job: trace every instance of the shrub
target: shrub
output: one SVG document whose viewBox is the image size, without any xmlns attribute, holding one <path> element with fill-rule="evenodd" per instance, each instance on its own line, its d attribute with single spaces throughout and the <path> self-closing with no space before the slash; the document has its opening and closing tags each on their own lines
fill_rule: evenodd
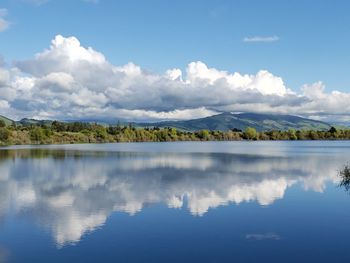
<svg viewBox="0 0 350 263">
<path fill-rule="evenodd" d="M 251 127 L 247 127 L 245 131 L 244 130 L 244 134 L 245 138 L 250 139 L 248 140 L 256 139 L 257 133 L 256 129 Z"/>
</svg>

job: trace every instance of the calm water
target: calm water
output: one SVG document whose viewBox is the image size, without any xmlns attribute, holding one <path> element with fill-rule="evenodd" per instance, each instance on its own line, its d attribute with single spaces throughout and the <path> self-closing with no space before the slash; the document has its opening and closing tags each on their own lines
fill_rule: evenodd
<svg viewBox="0 0 350 263">
<path fill-rule="evenodd" d="M 350 237 L 350 195 L 338 186 L 338 172 L 350 159 L 350 142 L 220 142 L 188 143 L 157 143 L 16 147 L 0 149 L 0 262 L 350 262 L 348 241 Z"/>
</svg>

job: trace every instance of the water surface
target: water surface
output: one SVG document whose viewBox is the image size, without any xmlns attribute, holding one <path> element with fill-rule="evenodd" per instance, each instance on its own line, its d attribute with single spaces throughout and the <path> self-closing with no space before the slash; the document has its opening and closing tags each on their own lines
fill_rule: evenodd
<svg viewBox="0 0 350 263">
<path fill-rule="evenodd" d="M 0 148 L 0 262 L 311 262 L 349 262 L 348 242 L 350 231 L 350 196 L 339 185 L 338 171 L 350 160 L 350 142 L 346 141 L 298 142 L 218 142 L 198 143 L 194 142 L 66 145 L 54 146 L 21 146 Z"/>
</svg>

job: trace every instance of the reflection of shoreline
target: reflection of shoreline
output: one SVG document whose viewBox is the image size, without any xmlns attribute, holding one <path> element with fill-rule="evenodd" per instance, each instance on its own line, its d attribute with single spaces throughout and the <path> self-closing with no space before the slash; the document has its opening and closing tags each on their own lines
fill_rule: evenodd
<svg viewBox="0 0 350 263">
<path fill-rule="evenodd" d="M 192 215 L 203 215 L 211 208 L 229 204 L 255 201 L 262 205 L 268 205 L 283 197 L 287 188 L 301 181 L 304 188 L 322 192 L 327 181 L 336 182 L 337 176 L 335 172 L 339 163 L 343 162 L 342 157 L 336 157 L 314 155 L 298 157 L 264 157 L 232 154 L 212 153 L 199 153 L 195 154 L 183 153 L 97 153 L 70 152 L 37 149 L 28 151 L 13 151 L 8 155 L 2 153 L 0 159 L 0 217 L 9 206 L 23 216 L 31 218 L 43 226 L 50 229 L 58 245 L 79 241 L 82 235 L 102 225 L 114 210 L 134 214 L 143 209 L 147 203 L 163 203 L 172 208 L 182 208 L 185 204 Z"/>
</svg>

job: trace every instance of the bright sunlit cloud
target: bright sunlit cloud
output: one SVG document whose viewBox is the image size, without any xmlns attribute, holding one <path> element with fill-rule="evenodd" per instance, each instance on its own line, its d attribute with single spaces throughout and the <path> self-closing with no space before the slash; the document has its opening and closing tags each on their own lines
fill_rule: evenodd
<svg viewBox="0 0 350 263">
<path fill-rule="evenodd" d="M 243 38 L 243 42 L 275 42 L 280 40 L 281 39 L 277 36 L 256 36 L 252 37 L 247 37 Z"/>
<path fill-rule="evenodd" d="M 50 46 L 30 59 L 16 61 L 12 67 L 0 66 L 0 108 L 2 114 L 14 118 L 28 117 L 58 119 L 93 118 L 140 120 L 188 119 L 209 116 L 222 111 L 241 111 L 271 113 L 284 113 L 308 116 L 325 119 L 330 116 L 334 119 L 350 115 L 350 94 L 338 91 L 326 92 L 324 84 L 320 82 L 305 85 L 298 91 L 286 86 L 282 78 L 262 69 L 255 74 L 248 74 L 219 70 L 199 61 L 190 62 L 184 71 L 178 68 L 169 69 L 160 75 L 131 62 L 125 65 L 112 65 L 103 54 L 90 47 L 84 47 L 76 37 L 64 37 L 58 34 L 52 41 Z"/>
</svg>

